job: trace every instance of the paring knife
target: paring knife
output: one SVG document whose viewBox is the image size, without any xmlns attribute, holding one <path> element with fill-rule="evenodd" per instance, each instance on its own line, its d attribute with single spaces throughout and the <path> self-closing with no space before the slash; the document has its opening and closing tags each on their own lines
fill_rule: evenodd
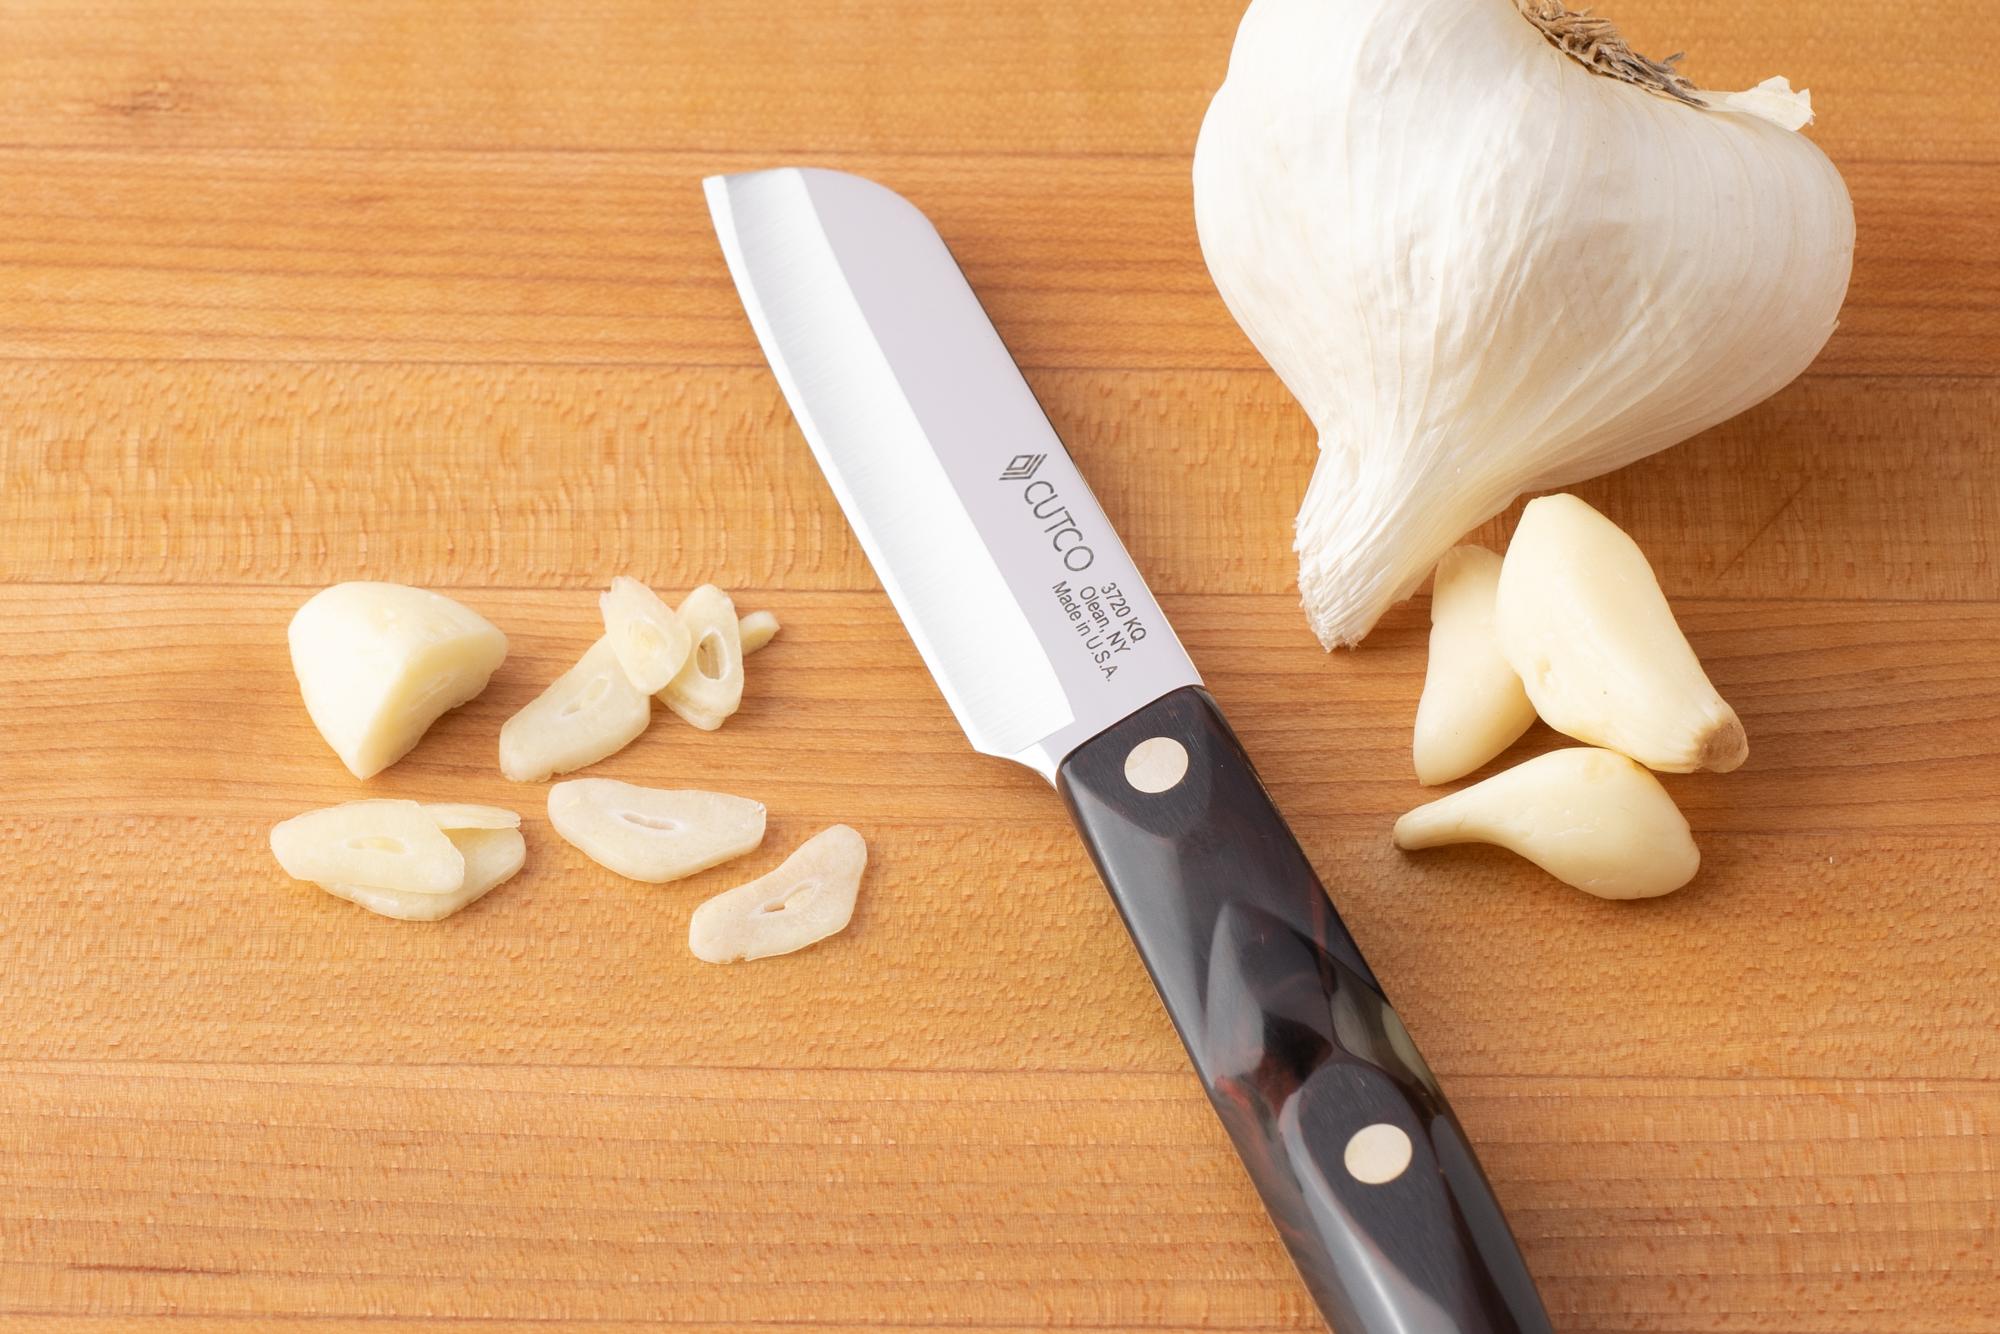
<svg viewBox="0 0 2000 1334">
<path fill-rule="evenodd" d="M 708 178 L 706 196 L 729 268 L 768 361 L 861 544 L 973 746 L 1032 767 L 1061 792 L 1203 1082 L 1323 1314 L 1339 1334 L 1510 1334 L 1551 1329 L 1527 1268 L 1461 1126 L 1305 857 L 936 230 L 918 209 L 887 188 L 844 172 L 790 168 Z"/>
</svg>

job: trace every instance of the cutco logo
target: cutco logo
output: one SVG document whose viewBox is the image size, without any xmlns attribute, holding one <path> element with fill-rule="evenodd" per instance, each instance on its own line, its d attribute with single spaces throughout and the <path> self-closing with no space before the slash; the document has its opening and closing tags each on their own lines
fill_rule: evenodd
<svg viewBox="0 0 2000 1334">
<path fill-rule="evenodd" d="M 1046 459 L 1046 454 L 1021 454 L 1013 457 L 999 475 L 1002 482 L 1027 482 L 1022 491 L 1022 499 L 1036 519 L 1044 525 L 1042 531 L 1048 535 L 1052 548 L 1059 554 L 1066 569 L 1076 573 L 1089 569 L 1094 560 L 1094 555 L 1054 484 L 1046 480 L 1037 480 L 1036 475 Z"/>
</svg>

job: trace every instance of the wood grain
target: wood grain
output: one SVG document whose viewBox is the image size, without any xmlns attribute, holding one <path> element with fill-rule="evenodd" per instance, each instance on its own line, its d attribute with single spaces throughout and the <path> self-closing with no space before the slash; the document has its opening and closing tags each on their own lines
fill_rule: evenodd
<svg viewBox="0 0 2000 1334">
<path fill-rule="evenodd" d="M 1420 796 L 1406 754 L 1425 641 L 1422 602 L 1395 610 L 1362 652 L 1327 658 L 1310 641 L 1292 596 L 1288 525 L 1317 444 L 1213 294 L 1193 234 L 1186 159 L 1240 11 L 1238 1 L 467 4 L 19 0 L 0 9 L 0 1171 L 0 1326 L 75 1334 L 157 1323 L 230 1330 L 532 1329 L 1281 1331 L 1316 1323 L 1087 864 L 1044 785 L 967 751 L 806 454 L 730 291 L 695 188 L 702 173 L 800 159 L 880 174 L 936 216 L 1457 1102 L 1565 1334 L 1967 1334 L 2000 1332 L 2000 907 L 2000 671 L 2000 121 L 1987 67 L 2000 15 L 1986 0 L 1935 0 L 1895 15 L 1856 0 L 1619 0 L 1614 17 L 1718 87 L 1784 72 L 1814 90 L 1819 141 L 1851 183 L 1861 240 L 1843 327 L 1804 380 L 1701 439 L 1581 489 L 1644 545 L 1753 743 L 1744 771 L 1667 780 L 1705 852 L 1700 880 L 1660 903 L 1611 905 L 1568 892 L 1490 849 L 1397 855 L 1386 826 Z M 358 576 L 447 587 L 507 629 L 514 651 L 489 690 L 368 791 L 504 802 L 527 816 L 529 871 L 457 918 L 426 928 L 379 920 L 282 877 L 264 845 L 270 822 L 360 791 L 309 729 L 288 672 L 282 626 L 312 588 Z M 622 883 L 553 837 L 536 789 L 497 776 L 496 727 L 590 640 L 596 587 L 625 571 L 677 590 L 712 577 L 784 619 L 737 720 L 710 736 L 666 718 L 601 773 L 745 792 L 773 811 L 765 849 L 676 888 Z M 851 931 L 792 959 L 711 970 L 684 952 L 691 907 L 837 818 L 871 838 L 872 869 Z"/>
</svg>

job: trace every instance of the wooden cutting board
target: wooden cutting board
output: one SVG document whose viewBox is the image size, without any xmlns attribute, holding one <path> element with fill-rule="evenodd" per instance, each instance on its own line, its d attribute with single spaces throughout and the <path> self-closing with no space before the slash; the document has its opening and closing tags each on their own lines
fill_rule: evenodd
<svg viewBox="0 0 2000 1334">
<path fill-rule="evenodd" d="M 1188 155 L 1228 53 L 1239 0 L 482 3 L 12 0 L 0 10 L 0 1297 L 6 1329 L 120 1331 L 142 1315 L 210 1329 L 878 1329 L 1313 1330 L 1316 1321 L 1052 795 L 1033 777 L 967 750 L 813 467 L 732 294 L 697 188 L 703 173 L 801 161 L 862 170 L 902 189 L 938 221 L 1460 1107 L 1565 1333 L 1914 1334 L 2000 1330 L 2000 799 L 2000 120 L 1991 67 L 2000 13 L 1988 0 L 1936 0 L 1895 12 L 1861 0 L 1622 0 L 1615 9 L 1642 50 L 1691 49 L 1698 79 L 1738 87 L 1780 70 L 1810 87 L 1856 202 L 1861 244 L 1843 327 L 1811 373 L 1770 402 L 1682 448 L 1581 489 L 1641 541 L 1754 746 L 1740 773 L 1670 780 L 1706 856 L 1696 884 L 1655 904 L 1599 903 L 1486 849 L 1399 857 L 1387 826 L 1419 797 L 1406 756 L 1427 624 L 1422 600 L 1395 611 L 1359 653 L 1323 655 L 1296 610 L 1288 525 L 1316 454 L 1313 432 L 1216 299 L 1192 230 Z M 762 853 L 667 889 L 621 882 L 552 837 L 539 789 L 498 776 L 496 729 L 596 635 L 595 591 L 619 572 L 677 591 L 711 579 L 783 618 L 737 720 L 713 736 L 668 719 L 596 773 L 755 795 L 772 810 Z M 504 627 L 514 650 L 487 693 L 364 789 L 310 729 L 286 662 L 285 621 L 317 586 L 364 576 L 447 589 Z M 527 815 L 529 871 L 470 911 L 434 927 L 386 922 L 283 877 L 265 849 L 273 821 L 366 792 L 505 803 Z M 865 832 L 874 858 L 853 928 L 808 954 L 729 970 L 697 964 L 683 943 L 690 909 L 837 819 Z"/>
</svg>

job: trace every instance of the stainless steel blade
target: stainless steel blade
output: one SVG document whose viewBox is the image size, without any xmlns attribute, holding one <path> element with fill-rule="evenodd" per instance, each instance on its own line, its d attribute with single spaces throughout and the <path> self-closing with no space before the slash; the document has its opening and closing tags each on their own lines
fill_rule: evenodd
<svg viewBox="0 0 2000 1334">
<path fill-rule="evenodd" d="M 704 188 L 726 259 L 763 350 L 849 521 L 955 715 L 977 749 L 1026 764 L 1051 778 L 1069 750 L 1135 710 L 1200 678 L 936 230 L 917 208 L 887 188 L 853 175 L 818 169 L 786 168 L 707 179 Z"/>
</svg>

